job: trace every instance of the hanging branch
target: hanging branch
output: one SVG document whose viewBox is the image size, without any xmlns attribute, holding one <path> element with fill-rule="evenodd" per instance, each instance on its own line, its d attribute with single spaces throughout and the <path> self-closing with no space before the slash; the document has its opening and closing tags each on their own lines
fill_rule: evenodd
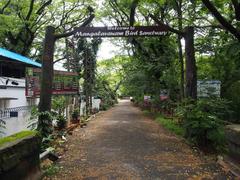
<svg viewBox="0 0 240 180">
<path fill-rule="evenodd" d="M 135 22 L 135 18 L 136 10 L 139 0 L 133 0 L 132 5 L 131 3 L 130 16 L 130 26 L 133 26 Z"/>
<path fill-rule="evenodd" d="M 235 16 L 237 21 L 240 21 L 240 2 L 237 0 L 231 0 L 235 10 Z"/>
<path fill-rule="evenodd" d="M 76 30 L 72 30 L 72 31 L 60 34 L 56 34 L 55 37 L 56 40 L 59 40 L 57 39 L 68 37 L 75 34 L 76 32 Z M 84 27 L 91 23 L 95 16 L 94 14 L 91 14 L 90 17 L 85 20 L 83 24 L 78 27 Z"/>
<path fill-rule="evenodd" d="M 208 0 L 202 0 L 203 3 L 207 8 L 219 22 L 225 29 L 231 33 L 234 37 L 238 39 L 239 42 L 240 40 L 240 31 L 237 29 L 223 17 L 213 4 Z M 238 9 L 239 7 L 239 3 L 237 7 Z"/>
<path fill-rule="evenodd" d="M 173 28 L 168 25 L 167 25 L 162 22 L 152 14 L 149 14 L 150 17 L 160 26 L 166 27 L 168 30 L 179 35 L 183 35 L 183 32 L 179 30 Z"/>
<path fill-rule="evenodd" d="M 3 14 L 5 9 L 8 7 L 11 2 L 11 0 L 8 0 L 6 4 L 4 5 L 0 11 L 0 14 Z"/>
</svg>

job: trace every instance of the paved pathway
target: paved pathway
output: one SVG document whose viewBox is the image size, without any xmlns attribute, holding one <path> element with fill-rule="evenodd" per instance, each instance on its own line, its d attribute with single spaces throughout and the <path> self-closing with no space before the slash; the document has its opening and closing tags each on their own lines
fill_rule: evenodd
<svg viewBox="0 0 240 180">
<path fill-rule="evenodd" d="M 214 161 L 209 161 L 198 155 L 185 143 L 183 139 L 175 136 L 164 129 L 154 121 L 144 116 L 140 110 L 126 101 L 122 101 L 117 105 L 108 111 L 100 113 L 95 119 L 89 122 L 87 127 L 83 129 L 77 129 L 70 138 L 68 145 L 68 150 L 57 165 L 62 167 L 60 172 L 52 179 L 77 180 L 79 179 L 90 180 L 100 179 L 105 180 L 125 179 L 136 180 L 180 179 L 228 179 Z"/>
</svg>

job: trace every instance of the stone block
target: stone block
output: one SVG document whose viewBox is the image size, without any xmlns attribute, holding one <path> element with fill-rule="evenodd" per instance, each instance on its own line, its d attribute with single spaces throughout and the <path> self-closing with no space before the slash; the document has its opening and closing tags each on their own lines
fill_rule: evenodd
<svg viewBox="0 0 240 180">
<path fill-rule="evenodd" d="M 226 138 L 228 145 L 229 153 L 230 157 L 232 157 L 234 159 L 240 160 L 240 125 L 236 124 L 237 125 L 230 125 L 226 126 L 225 130 Z"/>
<path fill-rule="evenodd" d="M 40 138 L 36 135 L 30 135 L 25 137 L 24 137 L 15 141 L 6 143 L 0 147 L 0 179 L 3 180 L 17 180 L 15 179 L 22 180 L 33 180 L 40 179 L 40 162 L 39 158 L 40 150 Z"/>
</svg>

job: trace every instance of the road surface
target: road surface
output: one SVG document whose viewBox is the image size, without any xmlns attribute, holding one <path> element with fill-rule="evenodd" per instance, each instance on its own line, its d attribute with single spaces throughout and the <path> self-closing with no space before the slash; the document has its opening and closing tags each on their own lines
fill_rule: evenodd
<svg viewBox="0 0 240 180">
<path fill-rule="evenodd" d="M 117 105 L 108 111 L 98 114 L 93 120 L 89 122 L 87 127 L 82 129 L 76 129 L 73 134 L 69 139 L 66 153 L 56 165 L 62 168 L 52 179 L 69 180 L 78 180 L 76 179 L 91 180 L 100 179 L 105 180 L 126 179 L 134 180 L 191 179 L 227 179 L 224 173 L 213 160 L 209 160 L 193 150 L 186 143 L 184 139 L 176 136 L 166 130 L 151 119 L 144 116 L 140 110 L 127 101 L 122 101 Z"/>
</svg>

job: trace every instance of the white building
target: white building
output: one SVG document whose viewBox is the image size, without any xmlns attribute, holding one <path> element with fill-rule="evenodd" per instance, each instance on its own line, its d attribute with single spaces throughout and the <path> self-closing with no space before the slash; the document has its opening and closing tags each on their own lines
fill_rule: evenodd
<svg viewBox="0 0 240 180">
<path fill-rule="evenodd" d="M 8 51 L 4 49 L 0 48 L 0 137 L 8 136 L 19 132 L 25 130 L 29 129 L 30 124 L 37 124 L 30 121 L 31 111 L 32 107 L 38 105 L 39 101 L 40 87 L 39 83 L 40 79 L 39 79 L 41 72 L 41 64 L 38 63 L 30 59 L 15 53 Z M 53 86 L 53 95 L 69 95 L 73 97 L 79 93 L 78 84 L 76 81 L 77 74 L 72 72 L 54 71 L 54 75 L 57 77 L 64 76 L 65 82 L 58 80 L 54 81 Z M 100 105 L 101 100 L 96 98 L 92 99 L 93 110 L 99 111 Z M 84 115 L 86 103 L 81 100 L 80 107 L 80 115 Z M 71 115 L 69 114 L 73 108 L 69 108 L 73 106 L 74 102 L 66 108 L 66 112 L 65 114 L 67 118 L 71 118 Z M 31 67 L 31 73 L 35 74 L 35 76 L 26 76 L 26 68 Z"/>
<path fill-rule="evenodd" d="M 26 97 L 25 90 L 26 84 L 25 80 L 26 70 L 27 67 L 35 67 L 40 68 L 42 65 L 32 60 L 18 54 L 8 51 L 4 49 L 0 48 L 0 118 L 1 122 L 5 122 L 5 128 L 0 127 L 0 136 L 7 136 L 18 132 L 28 128 L 27 127 L 29 122 L 26 120 L 30 118 L 30 113 L 32 105 L 37 105 L 39 100 L 38 98 L 30 98 Z"/>
</svg>

